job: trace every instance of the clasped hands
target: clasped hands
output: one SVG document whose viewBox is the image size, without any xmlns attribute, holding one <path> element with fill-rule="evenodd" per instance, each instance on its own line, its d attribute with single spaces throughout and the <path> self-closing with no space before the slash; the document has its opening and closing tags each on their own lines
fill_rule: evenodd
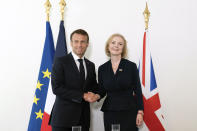
<svg viewBox="0 0 197 131">
<path fill-rule="evenodd" d="M 92 92 L 87 92 L 89 93 L 84 93 L 83 98 L 84 100 L 91 103 L 97 101 L 99 98 L 100 100 L 100 95 L 96 94 L 95 94 Z"/>
</svg>

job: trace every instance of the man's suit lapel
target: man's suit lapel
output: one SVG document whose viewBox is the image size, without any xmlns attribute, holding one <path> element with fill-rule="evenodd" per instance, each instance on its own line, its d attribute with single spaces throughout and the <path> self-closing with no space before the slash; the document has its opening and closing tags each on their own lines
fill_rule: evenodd
<svg viewBox="0 0 197 131">
<path fill-rule="evenodd" d="M 90 64 L 86 58 L 84 58 L 86 64 L 87 74 L 86 81 L 88 79 L 90 71 Z"/>
<path fill-rule="evenodd" d="M 72 67 L 74 71 L 79 77 L 80 74 L 77 66 L 71 53 L 68 54 L 71 62 L 71 69 Z"/>
<path fill-rule="evenodd" d="M 83 88 L 84 90 L 86 86 L 90 75 L 90 64 L 86 58 L 84 58 L 86 65 L 87 72 L 87 76 L 84 83 Z"/>
<path fill-rule="evenodd" d="M 73 68 L 75 74 L 76 72 L 77 76 L 80 76 L 80 74 L 76 64 L 73 57 L 71 53 L 68 54 L 70 59 L 72 68 Z M 83 88 L 83 90 L 86 86 L 90 75 L 90 65 L 89 61 L 85 58 L 84 58 L 86 66 L 87 72 L 87 76 L 84 83 Z"/>
</svg>

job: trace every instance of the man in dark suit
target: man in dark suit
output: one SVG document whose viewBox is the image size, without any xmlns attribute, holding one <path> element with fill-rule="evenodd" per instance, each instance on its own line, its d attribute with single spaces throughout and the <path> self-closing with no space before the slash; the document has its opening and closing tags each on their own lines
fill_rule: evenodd
<svg viewBox="0 0 197 131">
<path fill-rule="evenodd" d="M 89 44 L 89 37 L 86 31 L 82 30 L 83 29 L 78 29 L 73 32 L 70 37 L 71 42 L 72 52 L 65 56 L 57 58 L 56 59 L 53 66 L 52 74 L 51 79 L 52 77 L 52 87 L 53 93 L 57 96 L 51 113 L 50 121 L 49 122 L 52 126 L 52 131 L 71 131 L 73 126 L 81 126 L 83 131 L 89 131 L 90 121 L 90 109 L 89 102 L 94 102 L 101 97 L 97 94 L 96 95 L 97 89 L 97 84 L 95 70 L 95 65 L 84 57 L 85 52 Z"/>
</svg>

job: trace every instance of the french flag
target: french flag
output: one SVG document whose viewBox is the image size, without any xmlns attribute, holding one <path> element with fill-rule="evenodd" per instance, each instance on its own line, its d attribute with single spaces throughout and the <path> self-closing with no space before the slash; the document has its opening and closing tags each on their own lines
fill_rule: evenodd
<svg viewBox="0 0 197 131">
<path fill-rule="evenodd" d="M 48 125 L 49 120 L 51 111 L 52 111 L 53 105 L 55 101 L 55 95 L 53 94 L 51 84 L 49 86 L 46 102 L 46 106 L 45 107 L 43 120 L 42 122 L 41 131 L 50 131 L 52 130 L 50 125 Z M 66 41 L 65 32 L 64 21 L 62 21 L 64 20 L 60 21 L 60 24 L 58 37 L 56 47 L 55 55 L 54 59 L 58 57 L 65 56 L 67 54 L 67 50 Z"/>
<path fill-rule="evenodd" d="M 144 122 L 141 128 L 140 127 L 140 131 L 165 131 L 164 120 L 164 116 L 162 115 L 162 111 L 160 101 L 159 94 L 156 81 L 155 75 L 152 58 L 150 51 L 149 44 L 148 30 L 147 29 L 144 33 L 143 44 L 143 50 L 142 55 L 140 59 L 139 70 L 139 74 L 142 87 L 143 98 L 144 106 Z"/>
<path fill-rule="evenodd" d="M 56 47 L 56 51 L 54 50 L 54 46 L 52 33 L 50 24 L 48 21 L 46 24 L 46 36 L 44 49 L 41 64 L 39 76 L 33 103 L 32 110 L 29 123 L 28 130 L 29 131 L 52 131 L 52 129 L 50 125 L 48 125 L 51 111 L 55 100 L 55 96 L 52 91 L 50 75 L 52 70 L 52 65 L 55 58 L 63 56 L 67 54 L 66 39 L 65 34 L 64 21 L 60 21 L 60 26 L 58 38 Z"/>
</svg>

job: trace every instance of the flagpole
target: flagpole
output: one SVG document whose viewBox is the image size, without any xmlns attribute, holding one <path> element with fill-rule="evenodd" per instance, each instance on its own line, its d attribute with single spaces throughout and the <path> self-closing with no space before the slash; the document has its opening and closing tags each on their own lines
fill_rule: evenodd
<svg viewBox="0 0 197 131">
<path fill-rule="evenodd" d="M 47 0 L 44 5 L 45 5 L 47 17 L 46 20 L 47 21 L 49 22 L 49 16 L 51 5 L 50 1 L 48 0 Z"/>
<path fill-rule="evenodd" d="M 60 6 L 61 20 L 64 21 L 64 9 L 66 5 L 66 2 L 64 0 L 60 0 L 59 4 Z"/>
<path fill-rule="evenodd" d="M 146 1 L 146 6 L 144 12 L 143 13 L 145 21 L 145 30 L 149 29 L 148 28 L 148 24 L 150 15 L 150 11 L 149 13 L 147 2 Z"/>
</svg>

